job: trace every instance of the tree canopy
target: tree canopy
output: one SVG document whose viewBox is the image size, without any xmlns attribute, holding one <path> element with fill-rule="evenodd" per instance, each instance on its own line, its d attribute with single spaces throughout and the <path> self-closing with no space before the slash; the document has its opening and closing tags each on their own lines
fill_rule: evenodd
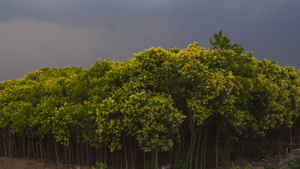
<svg viewBox="0 0 300 169">
<path fill-rule="evenodd" d="M 215 41 L 211 40 L 212 49 L 201 48 L 197 43 L 191 44 L 185 49 L 175 49 L 151 48 L 137 54 L 131 59 L 121 62 L 106 60 L 97 60 L 88 70 L 75 67 L 57 68 L 44 68 L 31 72 L 23 78 L 14 80 L 0 82 L 0 130 L 3 140 L 10 139 L 14 136 L 23 136 L 29 139 L 51 137 L 58 143 L 65 146 L 72 144 L 86 144 L 92 147 L 99 148 L 108 147 L 112 152 L 124 150 L 127 154 L 134 145 L 144 152 L 159 152 L 170 151 L 177 146 L 183 151 L 186 145 L 180 142 L 190 141 L 188 157 L 192 159 L 197 139 L 205 146 L 206 134 L 213 131 L 231 139 L 247 137 L 250 135 L 263 136 L 269 131 L 282 128 L 294 128 L 298 120 L 300 95 L 300 75 L 296 68 L 281 66 L 274 62 L 268 60 L 258 61 L 251 52 L 243 54 L 244 48 L 237 44 L 229 45 L 230 40 L 222 35 L 222 31 L 214 35 Z M 136 158 L 136 156 L 132 155 L 124 160 Z M 41 147 L 41 155 L 45 155 L 44 151 Z M 192 166 L 192 160 L 187 165 Z"/>
</svg>

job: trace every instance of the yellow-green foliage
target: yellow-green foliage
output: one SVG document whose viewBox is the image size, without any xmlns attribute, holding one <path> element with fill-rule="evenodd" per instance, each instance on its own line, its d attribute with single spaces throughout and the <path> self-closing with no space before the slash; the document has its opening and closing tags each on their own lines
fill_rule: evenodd
<svg viewBox="0 0 300 169">
<path fill-rule="evenodd" d="M 186 127 L 185 131 L 210 124 L 216 126 L 221 132 L 230 135 L 246 135 L 250 131 L 263 135 L 264 131 L 281 126 L 292 127 L 297 119 L 299 110 L 300 92 L 300 76 L 297 70 L 291 67 L 282 67 L 273 62 L 267 60 L 259 61 L 254 58 L 252 53 L 243 54 L 227 48 L 214 50 L 201 48 L 196 42 L 181 50 L 177 49 L 165 50 L 161 48 L 151 48 L 135 55 L 135 57 L 121 63 L 115 61 L 105 60 L 101 62 L 98 59 L 90 69 L 82 69 L 74 67 L 58 68 L 44 68 L 30 73 L 22 79 L 0 82 L 0 131 L 5 131 L 15 135 L 28 135 L 36 137 L 54 136 L 58 142 L 69 145 L 71 139 L 98 147 L 109 146 L 111 150 L 122 149 L 125 137 L 132 137 L 137 140 L 139 148 L 147 152 L 155 150 L 164 151 L 171 149 L 175 141 L 180 139 L 179 127 Z"/>
</svg>

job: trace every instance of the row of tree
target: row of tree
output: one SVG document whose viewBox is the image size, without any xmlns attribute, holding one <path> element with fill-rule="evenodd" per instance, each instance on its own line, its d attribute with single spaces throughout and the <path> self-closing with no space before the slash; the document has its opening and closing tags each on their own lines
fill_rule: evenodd
<svg viewBox="0 0 300 169">
<path fill-rule="evenodd" d="M 104 162 L 112 168 L 149 168 L 164 163 L 170 163 L 176 168 L 207 168 L 218 167 L 220 163 L 227 159 L 265 155 L 281 148 L 288 142 L 290 147 L 296 142 L 300 141 L 298 131 L 300 91 L 300 73 L 292 67 L 281 67 L 277 63 L 266 60 L 260 61 L 254 58 L 252 53 L 243 54 L 239 45 L 220 46 L 223 34 L 215 35 L 216 42 L 212 43 L 213 47 L 218 49 L 203 49 L 196 42 L 181 50 L 175 49 L 165 50 L 161 48 L 151 48 L 137 54 L 133 58 L 120 63 L 116 61 L 105 60 L 101 62 L 97 60 L 88 70 L 75 67 L 57 68 L 44 68 L 40 70 L 31 72 L 22 79 L 0 82 L 0 155 L 15 157 L 38 158 L 44 161 L 53 161 L 65 163 L 90 165 L 98 161 Z"/>
</svg>

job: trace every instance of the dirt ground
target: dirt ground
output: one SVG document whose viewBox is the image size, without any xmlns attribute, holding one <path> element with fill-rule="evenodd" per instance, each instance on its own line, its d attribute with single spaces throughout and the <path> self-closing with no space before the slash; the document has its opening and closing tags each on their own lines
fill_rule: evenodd
<svg viewBox="0 0 300 169">
<path fill-rule="evenodd" d="M 8 157 L 0 157 L 0 169 L 87 169 L 86 167 L 72 166 L 62 165 L 58 166 L 50 163 L 43 163 L 36 160 L 32 160 L 22 159 L 13 158 L 11 159 Z M 233 162 L 233 163 L 237 164 L 242 168 L 244 168 L 249 162 L 242 160 L 241 161 L 237 161 Z M 226 164 L 223 166 L 219 168 L 221 169 L 229 169 L 232 167 L 232 163 L 229 163 L 226 166 Z M 289 155 L 282 158 L 281 163 L 282 163 L 288 159 L 289 159 L 293 157 Z M 254 169 L 263 169 L 263 167 L 260 167 L 257 162 L 256 164 L 252 165 L 254 166 Z"/>
<path fill-rule="evenodd" d="M 84 168 L 86 167 L 70 166 L 57 166 L 53 164 L 48 163 L 44 163 L 34 160 L 29 160 L 29 163 L 27 159 L 20 159 L 14 158 L 10 159 L 9 157 L 0 157 L 0 169 L 59 169 L 77 169 Z M 235 164 L 239 164 L 241 167 L 246 165 L 249 163 L 245 161 L 240 161 Z M 229 164 L 226 166 L 221 167 L 221 169 L 228 169 L 232 167 L 232 164 Z M 256 169 L 260 169 L 259 167 L 255 167 Z"/>
<path fill-rule="evenodd" d="M 269 164 L 277 162 L 278 159 L 279 161 L 279 165 L 283 165 L 283 168 L 287 168 L 282 164 L 286 163 L 284 162 L 295 157 L 295 154 L 293 153 L 289 153 L 291 154 L 281 155 L 277 155 L 274 157 L 268 160 L 263 159 L 262 161 L 254 162 L 243 160 L 239 160 L 228 162 L 217 169 L 228 169 L 232 168 L 233 164 L 236 166 L 240 166 L 241 169 L 245 168 L 249 163 L 252 164 L 253 168 L 256 169 L 265 169 L 260 165 L 264 163 L 265 163 Z"/>
<path fill-rule="evenodd" d="M 66 165 L 58 165 L 60 166 L 50 163 L 43 163 L 39 161 L 35 160 L 34 160 L 20 159 L 14 158 L 10 159 L 9 157 L 0 157 L 0 169 L 87 169 L 86 167 L 82 167 Z"/>
<path fill-rule="evenodd" d="M 0 157 L 0 169 L 53 169 L 52 165 L 48 164 L 44 164 L 40 162 L 32 160 L 20 159 L 13 158 L 11 159 L 8 157 Z"/>
</svg>

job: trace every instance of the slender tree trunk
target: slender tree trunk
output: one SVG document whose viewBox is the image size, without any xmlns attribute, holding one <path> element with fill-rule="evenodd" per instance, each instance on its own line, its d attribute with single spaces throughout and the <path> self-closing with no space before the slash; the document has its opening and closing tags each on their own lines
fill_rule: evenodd
<svg viewBox="0 0 300 169">
<path fill-rule="evenodd" d="M 80 155 L 81 163 L 84 164 L 85 164 L 84 155 L 84 148 L 82 143 L 79 143 L 80 149 Z"/>
<path fill-rule="evenodd" d="M 227 159 L 230 160 L 232 152 L 234 141 L 230 141 L 229 150 L 228 149 Z M 249 157 L 250 157 L 250 156 L 249 155 Z"/>
<path fill-rule="evenodd" d="M 104 163 L 107 164 L 107 147 L 104 147 Z"/>
<path fill-rule="evenodd" d="M 182 138 L 181 151 L 181 152 L 185 152 L 185 147 L 186 149 L 185 144 L 185 140 L 186 136 L 185 138 L 184 134 L 182 134 L 183 138 Z"/>
<path fill-rule="evenodd" d="M 32 138 L 30 142 L 32 150 L 31 149 L 32 155 L 32 159 L 37 159 L 36 156 L 36 147 L 34 138 Z"/>
<path fill-rule="evenodd" d="M 290 152 L 292 152 L 293 148 L 293 142 L 292 133 L 292 129 L 291 127 L 289 131 L 290 143 Z"/>
<path fill-rule="evenodd" d="M 192 138 L 192 147 L 189 153 L 190 153 L 189 156 L 190 156 L 189 159 L 189 168 L 192 169 L 193 163 L 193 157 L 195 145 L 197 134 L 197 132 L 195 132 Z"/>
<path fill-rule="evenodd" d="M 120 149 L 118 156 L 119 154 L 120 162 L 120 168 L 124 168 L 125 164 L 123 153 L 124 153 L 123 148 L 121 151 Z"/>
<path fill-rule="evenodd" d="M 32 138 L 30 143 L 32 148 L 32 152 L 31 150 L 32 154 L 32 158 L 35 159 L 35 150 L 34 139 Z"/>
<path fill-rule="evenodd" d="M 201 154 L 200 159 L 200 169 L 203 169 L 204 168 L 204 164 L 203 166 L 204 163 L 204 159 L 203 161 L 204 157 L 205 151 L 204 153 L 205 146 L 205 142 L 206 134 L 205 132 L 202 140 Z"/>
<path fill-rule="evenodd" d="M 201 129 L 199 132 L 199 136 L 197 146 L 196 155 L 196 157 L 195 160 L 196 158 L 195 163 L 195 168 L 198 168 L 199 152 L 200 150 L 201 134 Z M 201 152 L 202 154 L 202 151 Z"/>
<path fill-rule="evenodd" d="M 242 147 L 241 152 L 241 157 L 242 159 L 244 155 L 245 143 L 245 139 L 244 137 L 242 142 L 241 149 Z"/>
<path fill-rule="evenodd" d="M 11 141 L 12 143 L 11 138 L 11 134 L 9 134 L 9 147 L 8 145 L 9 150 L 10 162 L 11 164 L 12 162 L 12 146 L 11 143 L 12 145 Z"/>
<path fill-rule="evenodd" d="M 30 144 L 31 146 L 30 141 L 29 134 L 27 134 L 27 142 L 28 146 L 28 150 L 27 154 L 28 152 L 27 157 L 27 164 L 29 164 L 30 152 Z"/>
<path fill-rule="evenodd" d="M 158 167 L 158 149 L 156 145 L 155 150 L 155 167 Z"/>
<path fill-rule="evenodd" d="M 42 162 L 44 163 L 43 150 L 43 145 L 42 138 L 40 135 L 39 139 L 40 143 L 40 153 Z"/>
<path fill-rule="evenodd" d="M 47 156 L 49 160 L 51 158 L 50 151 L 50 140 L 53 140 L 49 137 L 51 136 L 47 136 L 48 140 L 47 138 Z"/>
<path fill-rule="evenodd" d="M 205 137 L 204 142 L 204 152 L 203 165 L 203 169 L 206 169 L 206 159 L 207 145 L 207 133 L 205 129 L 205 134 L 204 139 Z"/>
<path fill-rule="evenodd" d="M 46 161 L 48 157 L 47 156 L 46 150 L 44 144 L 42 144 L 42 148 L 44 157 L 44 161 Z"/>
<path fill-rule="evenodd" d="M 71 151 L 71 147 L 69 143 L 68 147 L 69 159 L 69 163 L 70 165 L 73 161 L 72 162 Z"/>
<path fill-rule="evenodd" d="M 18 137 L 14 137 L 13 140 L 14 149 L 14 153 L 13 157 L 18 157 L 18 153 L 17 144 L 17 138 L 19 141 Z"/>
<path fill-rule="evenodd" d="M 36 154 L 36 159 L 39 159 L 39 149 L 38 140 L 35 140 L 34 144 L 35 142 Z"/>
<path fill-rule="evenodd" d="M 249 159 L 251 155 L 251 151 L 253 138 L 251 136 L 250 140 L 248 152 L 248 157 Z"/>
<path fill-rule="evenodd" d="M 54 142 L 55 149 L 56 159 L 58 165 L 59 163 L 59 159 L 58 150 L 58 146 L 56 141 L 54 138 L 54 140 L 55 144 Z"/>
<path fill-rule="evenodd" d="M 175 159 L 175 163 L 178 159 L 179 155 L 181 151 L 181 146 L 183 145 L 179 143 L 178 146 L 178 148 L 177 153 Z"/>
<path fill-rule="evenodd" d="M 241 137 L 238 142 L 238 146 L 237 153 L 238 158 L 241 158 L 241 147 L 242 143 L 241 139 L 242 141 Z"/>
<path fill-rule="evenodd" d="M 138 168 L 136 167 L 137 161 L 137 157 L 138 149 L 137 144 L 138 144 L 136 139 L 133 138 L 133 141 L 134 145 L 133 143 L 134 149 L 134 166 L 135 164 L 134 168 Z"/>
<path fill-rule="evenodd" d="M 78 144 L 76 143 L 76 139 L 75 141 L 74 145 L 75 143 L 75 148 L 77 160 L 77 164 L 80 165 L 80 161 L 79 152 Z"/>
<path fill-rule="evenodd" d="M 217 128 L 216 135 L 216 167 L 217 169 L 219 165 L 218 161 L 219 163 L 219 157 L 218 159 L 219 153 L 219 131 Z"/>
<path fill-rule="evenodd" d="M 123 139 L 124 147 L 124 151 L 125 163 L 126 169 L 128 169 L 128 158 L 127 154 L 128 156 L 127 151 L 127 147 L 125 137 L 125 135 L 123 135 L 123 137 L 124 141 Z"/>
<path fill-rule="evenodd" d="M 114 157 L 114 153 L 113 152 L 109 153 L 111 154 L 112 168 L 113 169 L 115 169 Z"/>
<path fill-rule="evenodd" d="M 191 169 L 191 166 L 192 167 L 190 163 L 191 163 L 190 158 L 192 155 L 192 154 L 194 147 L 194 140 L 196 133 L 195 135 L 195 130 L 192 130 L 191 133 L 189 149 L 187 155 L 186 161 L 186 165 L 189 165 L 190 166 L 190 169 Z"/>
<path fill-rule="evenodd" d="M 118 151 L 117 149 L 114 153 L 114 168 L 117 169 L 118 167 Z"/>
<path fill-rule="evenodd" d="M 172 164 L 172 160 L 173 152 L 173 148 L 171 148 L 170 153 L 169 160 L 169 164 Z"/>
<path fill-rule="evenodd" d="M 105 163 L 104 157 L 103 153 L 104 155 L 104 149 L 103 151 L 104 147 L 101 147 L 100 151 L 99 149 L 100 155 L 99 153 L 100 157 L 100 161 Z"/>
<path fill-rule="evenodd" d="M 133 143 L 134 145 L 133 140 L 130 141 L 131 145 L 131 149 L 130 147 L 131 153 L 131 159 L 132 165 L 132 169 L 135 169 L 135 165 L 134 154 L 134 150 Z"/>
<path fill-rule="evenodd" d="M 22 137 L 23 147 L 23 152 L 22 155 L 23 153 L 23 158 L 26 158 L 26 136 L 25 133 Z"/>
<path fill-rule="evenodd" d="M 65 155 L 64 159 L 64 163 L 67 164 L 67 146 L 64 146 L 64 157 Z"/>
<path fill-rule="evenodd" d="M 100 159 L 99 154 L 99 149 L 97 148 L 95 148 L 95 160 L 96 162 L 99 161 L 99 157 Z"/>
<path fill-rule="evenodd" d="M 144 169 L 147 169 L 146 164 L 146 156 L 145 152 L 143 152 L 144 158 Z M 126 169 L 127 169 L 127 168 L 126 167 Z"/>
<path fill-rule="evenodd" d="M 89 152 L 89 146 L 86 142 L 86 151 L 87 161 L 87 165 L 89 165 L 89 157 L 90 159 Z"/>
<path fill-rule="evenodd" d="M 7 158 L 8 150 L 7 145 L 5 139 L 6 141 L 6 136 L 5 132 L 2 132 L 2 137 L 4 150 L 4 154 Z"/>
<path fill-rule="evenodd" d="M 297 132 L 298 134 L 298 138 L 297 143 L 298 141 L 298 147 L 300 144 L 300 130 L 299 128 Z"/>
</svg>

